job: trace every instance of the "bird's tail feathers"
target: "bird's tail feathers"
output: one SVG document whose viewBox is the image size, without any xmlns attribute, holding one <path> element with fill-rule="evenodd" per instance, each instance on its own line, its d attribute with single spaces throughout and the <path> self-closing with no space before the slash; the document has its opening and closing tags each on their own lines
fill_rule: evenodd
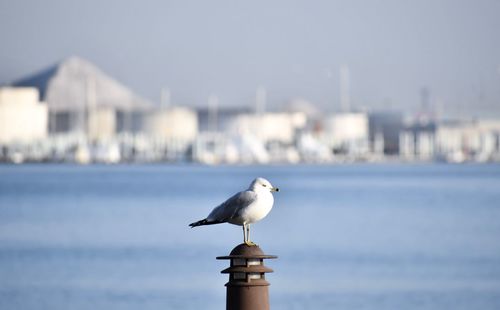
<svg viewBox="0 0 500 310">
<path fill-rule="evenodd" d="M 220 221 L 216 221 L 205 219 L 192 223 L 188 225 L 192 228 L 199 226 L 208 225 L 210 225 L 224 223 Z"/>
</svg>

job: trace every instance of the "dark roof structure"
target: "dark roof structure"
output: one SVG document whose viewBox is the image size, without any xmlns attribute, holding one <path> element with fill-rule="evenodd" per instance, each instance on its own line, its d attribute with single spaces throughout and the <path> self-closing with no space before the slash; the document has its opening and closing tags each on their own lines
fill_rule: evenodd
<svg viewBox="0 0 500 310">
<path fill-rule="evenodd" d="M 62 111 L 81 110 L 88 106 L 109 107 L 119 110 L 127 111 L 148 109 L 153 106 L 150 102 L 136 95 L 130 90 L 103 72 L 93 64 L 85 60 L 78 57 L 71 57 L 53 66 L 26 78 L 21 79 L 13 83 L 13 86 L 34 87 L 38 89 L 42 100 L 46 102 L 52 111 Z"/>
</svg>

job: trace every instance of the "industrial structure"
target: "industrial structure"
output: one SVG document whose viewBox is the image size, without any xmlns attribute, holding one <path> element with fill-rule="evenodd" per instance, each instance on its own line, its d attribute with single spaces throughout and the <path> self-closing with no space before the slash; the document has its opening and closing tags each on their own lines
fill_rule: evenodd
<svg viewBox="0 0 500 310">
<path fill-rule="evenodd" d="M 107 163 L 130 162 L 197 162 L 209 164 L 296 163 L 329 163 L 363 161 L 436 161 L 457 162 L 474 161 L 483 162 L 500 160 L 500 120 L 441 120 L 431 111 L 429 90 L 421 91 L 422 111 L 410 117 L 396 110 L 358 111 L 352 105 L 349 92 L 351 72 L 345 64 L 340 70 L 341 92 L 337 112 L 322 113 L 312 103 L 300 98 L 291 101 L 280 110 L 267 111 L 267 90 L 262 86 L 257 87 L 254 106 L 234 108 L 220 107 L 217 94 L 208 95 L 207 107 L 198 109 L 172 104 L 170 89 L 162 89 L 161 104 L 154 104 L 140 97 L 89 62 L 77 57 L 72 57 L 54 66 L 4 87 L 0 87 L 0 161 L 15 162 L 72 162 L 83 163 L 100 162 Z"/>
<path fill-rule="evenodd" d="M 12 156 L 30 161 L 57 161 L 87 163 L 92 162 L 151 161 L 176 160 L 184 157 L 193 144 L 198 132 L 197 114 L 194 110 L 184 107 L 159 107 L 138 96 L 91 63 L 78 57 L 71 57 L 66 60 L 38 73 L 14 82 L 12 86 L 1 88 L 2 96 L 0 115 L 9 120 L 2 121 L 0 135 L 5 149 L 0 156 L 2 160 L 12 160 Z M 44 103 L 34 106 L 34 102 L 38 100 L 38 93 Z M 36 147 L 30 147 L 36 137 Z"/>
<path fill-rule="evenodd" d="M 39 100 L 39 91 L 35 88 L 15 88 L 7 87 L 5 88 L 0 88 L 0 144 L 34 143 L 37 140 L 47 138 L 47 133 L 48 111 L 47 105 Z"/>
</svg>

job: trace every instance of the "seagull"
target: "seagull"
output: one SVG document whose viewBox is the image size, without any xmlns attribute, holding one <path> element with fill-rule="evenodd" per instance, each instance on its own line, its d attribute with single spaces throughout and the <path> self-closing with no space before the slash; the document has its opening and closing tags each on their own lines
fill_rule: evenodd
<svg viewBox="0 0 500 310">
<path fill-rule="evenodd" d="M 273 206 L 274 200 L 272 192 L 278 192 L 280 188 L 273 187 L 269 181 L 263 178 L 259 177 L 252 181 L 248 189 L 237 193 L 212 210 L 208 217 L 188 225 L 192 228 L 199 226 L 226 223 L 243 226 L 244 243 L 248 246 L 257 246 L 254 242 L 250 241 L 250 225 L 264 218 L 271 210 Z"/>
</svg>

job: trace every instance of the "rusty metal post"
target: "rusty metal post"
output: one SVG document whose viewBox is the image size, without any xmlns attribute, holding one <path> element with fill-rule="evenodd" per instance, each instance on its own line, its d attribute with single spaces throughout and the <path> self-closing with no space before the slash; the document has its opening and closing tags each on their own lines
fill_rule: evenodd
<svg viewBox="0 0 500 310">
<path fill-rule="evenodd" d="M 223 270 L 220 272 L 229 274 L 229 282 L 225 284 L 227 289 L 226 306 L 226 310 L 270 310 L 268 286 L 271 284 L 265 280 L 265 273 L 273 272 L 273 270 L 264 266 L 264 259 L 274 259 L 278 256 L 264 254 L 260 247 L 256 246 L 248 246 L 245 244 L 240 244 L 231 251 L 230 255 L 217 257 L 217 259 L 230 260 L 230 267 Z"/>
</svg>

